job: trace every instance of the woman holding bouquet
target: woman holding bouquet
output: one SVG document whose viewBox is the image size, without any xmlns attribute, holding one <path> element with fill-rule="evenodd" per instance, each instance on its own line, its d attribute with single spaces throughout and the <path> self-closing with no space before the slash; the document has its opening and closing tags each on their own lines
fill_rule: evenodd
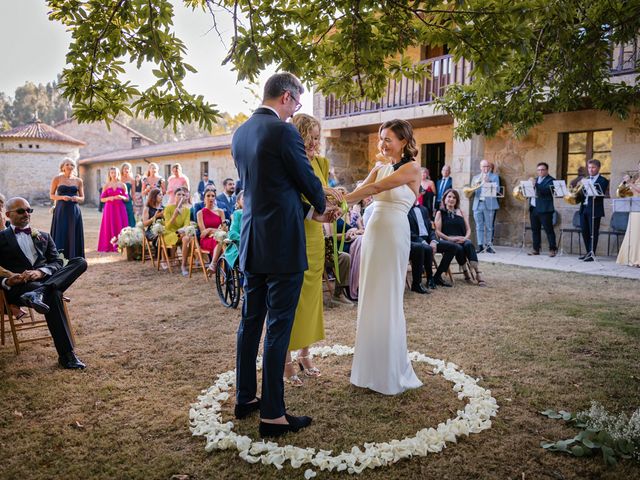
<svg viewBox="0 0 640 480">
<path fill-rule="evenodd" d="M 158 188 L 154 188 L 150 190 L 147 199 L 147 203 L 143 211 L 142 218 L 142 222 L 146 238 L 156 246 L 157 242 L 156 236 L 151 229 L 155 222 L 163 218 L 164 214 L 162 206 L 162 191 Z"/>
<path fill-rule="evenodd" d="M 181 246 L 182 254 L 181 270 L 183 276 L 188 276 L 189 272 L 187 266 L 191 236 L 185 232 L 185 228 L 190 225 L 190 216 L 189 197 L 187 189 L 183 187 L 179 187 L 175 192 L 175 203 L 169 205 L 164 209 L 165 229 L 163 237 L 167 247 L 174 247 Z"/>
<path fill-rule="evenodd" d="M 216 231 L 225 221 L 224 211 L 216 206 L 216 194 L 214 190 L 210 189 L 205 191 L 204 198 L 204 207 L 197 212 L 196 216 L 198 227 L 200 231 L 200 247 L 205 250 L 211 253 L 212 260 L 209 269 L 214 272 L 216 263 L 221 253 L 221 246 L 217 242 L 214 236 Z"/>
</svg>

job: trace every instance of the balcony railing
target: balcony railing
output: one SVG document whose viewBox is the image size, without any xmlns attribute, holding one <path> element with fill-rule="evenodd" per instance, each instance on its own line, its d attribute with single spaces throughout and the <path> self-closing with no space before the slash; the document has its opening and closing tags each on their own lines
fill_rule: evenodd
<svg viewBox="0 0 640 480">
<path fill-rule="evenodd" d="M 377 101 L 368 100 L 350 101 L 343 101 L 337 98 L 332 94 L 325 98 L 325 119 L 330 119 L 429 104 L 439 97 L 443 96 L 448 85 L 455 84 L 468 84 L 471 80 L 469 73 L 472 68 L 471 62 L 464 60 L 455 62 L 450 54 L 422 61 L 430 66 L 431 77 L 418 81 L 403 78 L 399 80 L 390 79 L 385 93 L 381 99 Z M 612 53 L 611 62 L 611 76 L 630 74 L 637 70 L 640 59 L 640 37 L 628 44 L 615 46 Z"/>
<path fill-rule="evenodd" d="M 431 77 L 416 81 L 406 78 L 398 80 L 391 79 L 387 86 L 386 92 L 380 100 L 376 101 L 367 100 L 353 101 L 343 101 L 337 98 L 332 94 L 325 98 L 325 119 L 357 115 L 374 112 L 429 104 L 444 94 L 447 86 L 455 83 L 466 84 L 470 82 L 469 73 L 472 67 L 470 62 L 463 60 L 455 62 L 450 54 L 439 57 L 428 59 L 421 62 L 429 65 Z"/>
</svg>

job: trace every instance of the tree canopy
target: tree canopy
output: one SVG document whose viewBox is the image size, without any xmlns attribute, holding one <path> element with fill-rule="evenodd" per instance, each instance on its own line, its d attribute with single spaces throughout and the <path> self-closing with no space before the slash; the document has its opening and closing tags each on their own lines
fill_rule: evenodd
<svg viewBox="0 0 640 480">
<path fill-rule="evenodd" d="M 640 100 L 640 86 L 610 82 L 612 45 L 636 41 L 640 26 L 640 0 L 183 0 L 195 14 L 210 15 L 214 28 L 221 15 L 231 15 L 235 32 L 226 61 L 232 63 L 240 79 L 256 80 L 258 74 L 273 63 L 281 70 L 291 71 L 326 94 L 333 93 L 345 99 L 380 98 L 390 78 L 408 77 L 416 79 L 430 74 L 428 68 L 405 55 L 409 47 L 423 45 L 446 45 L 454 58 L 473 61 L 472 84 L 452 87 L 438 105 L 457 119 L 457 134 L 465 138 L 477 133 L 492 135 L 505 125 L 520 134 L 541 120 L 543 113 L 589 107 L 606 110 L 624 117 Z M 48 0 L 51 19 L 64 23 L 73 34 L 62 79 L 63 94 L 72 101 L 75 116 L 81 121 L 113 118 L 120 112 L 159 117 L 166 123 L 195 122 L 208 129 L 220 112 L 202 97 L 187 92 L 182 80 L 195 69 L 184 62 L 185 44 L 173 33 L 173 7 L 169 0 Z M 144 90 L 123 79 L 125 65 L 132 63 L 138 67 L 151 62 L 157 82 Z"/>
</svg>

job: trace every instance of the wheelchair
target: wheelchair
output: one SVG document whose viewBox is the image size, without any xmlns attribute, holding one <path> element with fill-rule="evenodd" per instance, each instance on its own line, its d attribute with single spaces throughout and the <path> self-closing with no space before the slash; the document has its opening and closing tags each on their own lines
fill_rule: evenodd
<svg viewBox="0 0 640 480">
<path fill-rule="evenodd" d="M 228 244 L 225 243 L 223 254 L 219 258 L 216 263 L 215 285 L 218 296 L 223 306 L 230 308 L 237 308 L 241 300 L 242 294 L 243 275 L 239 268 L 237 259 L 233 266 L 225 256 L 225 254 Z"/>
</svg>

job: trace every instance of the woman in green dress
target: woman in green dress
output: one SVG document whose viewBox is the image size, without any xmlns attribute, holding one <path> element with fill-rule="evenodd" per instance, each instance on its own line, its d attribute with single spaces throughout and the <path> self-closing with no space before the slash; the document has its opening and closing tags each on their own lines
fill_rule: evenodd
<svg viewBox="0 0 640 480">
<path fill-rule="evenodd" d="M 136 225 L 133 204 L 133 187 L 135 184 L 135 179 L 131 175 L 132 167 L 130 163 L 126 162 L 121 165 L 121 182 L 125 184 L 127 191 L 128 196 L 128 200 L 125 200 L 124 202 L 127 213 L 128 221 L 129 226 L 132 227 Z"/>
<path fill-rule="evenodd" d="M 304 273 L 304 279 L 292 329 L 284 374 L 286 382 L 294 386 L 302 386 L 303 382 L 298 375 L 298 371 L 291 358 L 290 351 L 298 350 L 297 365 L 304 375 L 308 377 L 317 377 L 321 375 L 320 371 L 313 365 L 308 346 L 325 338 L 323 318 L 323 296 L 322 281 L 325 259 L 325 243 L 322 224 L 310 219 L 305 219 L 304 223 L 308 264 L 308 268 Z M 320 180 L 327 194 L 336 195 L 332 188 L 328 188 L 329 166 L 329 160 L 318 155 L 320 132 L 320 122 L 310 115 L 298 114 L 293 117 L 293 124 L 299 131 L 304 141 L 307 155 L 316 175 Z"/>
<path fill-rule="evenodd" d="M 187 265 L 189 254 L 189 245 L 192 237 L 183 230 L 190 225 L 189 193 L 187 189 L 183 187 L 179 187 L 175 192 L 175 203 L 167 206 L 164 210 L 165 230 L 163 237 L 167 247 L 176 247 L 181 244 L 182 254 L 182 263 L 181 268 L 183 276 L 189 276 Z"/>
</svg>

